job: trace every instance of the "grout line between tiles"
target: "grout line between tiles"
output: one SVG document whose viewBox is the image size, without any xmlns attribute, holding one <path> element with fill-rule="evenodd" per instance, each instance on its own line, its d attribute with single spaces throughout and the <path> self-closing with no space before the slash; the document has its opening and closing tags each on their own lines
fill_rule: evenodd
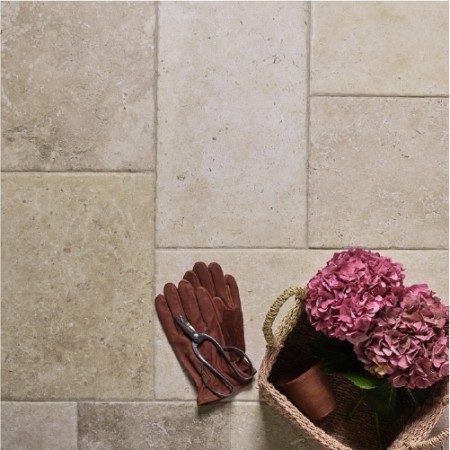
<svg viewBox="0 0 450 450">
<path fill-rule="evenodd" d="M 306 99 L 307 103 L 306 108 L 306 175 L 305 173 L 306 187 L 305 191 L 306 195 L 305 203 L 306 205 L 306 212 L 305 216 L 306 222 L 305 226 L 306 240 L 306 247 L 309 248 L 309 211 L 310 207 L 309 200 L 309 188 L 310 158 L 311 154 L 310 145 L 311 110 L 310 102 L 311 104 L 311 41 L 312 19 L 312 3 L 308 3 L 308 29 L 306 34 L 307 58 L 306 64 L 307 78 L 307 95 Z"/>
<path fill-rule="evenodd" d="M 157 168 L 158 166 L 158 84 L 159 62 L 159 8 L 160 2 L 155 2 L 155 21 L 154 44 L 154 165 L 155 169 L 154 184 L 154 200 L 153 233 L 153 276 L 152 299 L 156 298 L 156 284 L 157 262 L 156 252 L 157 246 L 157 240 L 158 188 L 158 184 L 157 180 L 158 172 Z M 151 305 L 152 311 L 152 366 L 153 388 L 153 396 L 155 399 L 157 390 L 156 381 L 156 375 L 155 371 L 156 365 L 156 332 L 155 323 L 156 319 L 152 301 Z"/>
<path fill-rule="evenodd" d="M 79 431 L 80 416 L 79 409 L 79 402 L 77 402 L 76 405 L 76 446 L 77 450 L 80 450 L 80 446 Z"/>
<path fill-rule="evenodd" d="M 307 247 L 246 247 L 242 246 L 224 247 L 184 247 L 180 246 L 172 247 L 156 247 L 155 250 L 157 251 L 215 251 L 219 250 L 234 251 L 290 251 L 294 250 L 296 251 L 301 250 L 305 251 L 322 250 L 326 251 L 331 250 L 338 251 L 350 247 L 356 247 L 367 248 L 377 250 L 390 250 L 413 251 L 448 251 L 448 248 L 424 247 L 387 247 L 373 246 L 355 245 L 353 246 L 331 247 L 313 247 L 315 246 Z"/>
<path fill-rule="evenodd" d="M 338 93 L 313 93 L 310 97 L 329 97 L 358 98 L 416 98 L 421 99 L 421 98 L 425 99 L 430 98 L 441 98 L 446 99 L 450 97 L 444 94 L 434 95 L 417 95 L 385 94 L 348 94 L 342 93 L 344 94 Z"/>
<path fill-rule="evenodd" d="M 77 417 L 77 426 L 78 428 L 79 416 L 79 407 L 81 403 L 196 403 L 196 398 L 188 399 L 149 399 L 145 400 L 141 399 L 120 399 L 116 398 L 106 399 L 82 399 L 78 398 L 76 399 L 44 399 L 40 400 L 26 399 L 2 400 L 2 403 L 71 403 L 75 403 L 77 407 L 76 409 Z M 257 404 L 262 403 L 262 401 L 253 399 L 234 399 L 236 400 L 219 403 L 221 405 L 230 405 L 234 403 Z"/>
<path fill-rule="evenodd" d="M 228 448 L 231 450 L 233 450 L 232 445 L 232 409 L 231 402 L 229 402 L 227 406 L 228 426 L 228 439 L 229 443 Z"/>
<path fill-rule="evenodd" d="M 103 176 L 108 176 L 117 174 L 128 175 L 148 175 L 155 174 L 156 170 L 140 171 L 129 171 L 123 170 L 111 171 L 113 170 L 108 171 L 82 170 L 72 171 L 68 170 L 64 171 L 54 171 L 56 170 L 48 171 L 26 170 L 2 170 L 1 173 L 4 174 L 17 174 L 30 175 L 28 174 L 37 175 L 51 175 L 55 174 L 60 175 L 67 175 L 71 176 L 86 175 L 92 176 L 96 175 Z"/>
</svg>

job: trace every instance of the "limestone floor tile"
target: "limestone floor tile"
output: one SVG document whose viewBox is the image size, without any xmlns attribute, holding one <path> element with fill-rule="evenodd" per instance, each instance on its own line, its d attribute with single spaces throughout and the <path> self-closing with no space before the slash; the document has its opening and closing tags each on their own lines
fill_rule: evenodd
<svg viewBox="0 0 450 450">
<path fill-rule="evenodd" d="M 448 2 L 312 2 L 311 67 L 311 93 L 316 94 L 361 94 L 384 95 L 448 95 Z"/>
<path fill-rule="evenodd" d="M 193 450 L 201 449 L 210 450 L 229 450 L 229 413 L 227 405 L 222 405 L 198 408 L 194 402 L 141 402 L 139 403 L 80 403 L 79 408 L 79 450 L 128 450 L 153 449 L 160 450 L 164 449 Z"/>
<path fill-rule="evenodd" d="M 154 59 L 155 2 L 3 2 L 2 10 L 2 170 L 116 170 L 148 170 L 154 168 L 154 93 L 153 89 Z"/>
<path fill-rule="evenodd" d="M 2 450 L 42 450 L 46 449 L 57 450 L 77 450 L 77 403 L 57 402 L 2 402 L 1 409 L 1 427 L 2 431 L 1 446 Z"/>
<path fill-rule="evenodd" d="M 153 269 L 153 174 L 66 175 L 2 174 L 2 391 L 4 399 L 62 400 L 73 399 L 152 399 L 152 308 L 151 304 Z"/>
<path fill-rule="evenodd" d="M 448 100 L 428 98 L 339 98 L 313 97 L 311 103 L 311 115 L 309 181 L 309 245 L 313 247 L 339 247 L 353 245 L 386 248 L 448 248 Z"/>
<path fill-rule="evenodd" d="M 257 369 L 265 352 L 265 341 L 262 331 L 262 325 L 269 307 L 284 289 L 293 285 L 304 286 L 333 255 L 336 250 L 209 250 L 156 250 L 156 292 L 161 293 L 166 282 L 178 282 L 186 271 L 193 266 L 194 262 L 201 260 L 207 262 L 216 261 L 221 264 L 225 272 L 234 275 L 238 283 L 243 307 L 247 351 Z M 402 263 L 406 270 L 406 282 L 410 284 L 426 282 L 444 301 L 448 303 L 448 253 L 444 251 L 413 251 L 403 250 L 389 251 L 381 250 L 380 254 L 392 257 L 394 261 Z M 155 397 L 160 400 L 174 399 L 189 400 L 196 398 L 195 391 L 182 370 L 156 317 L 155 322 Z M 235 400 L 257 400 L 256 379 L 251 389 L 239 393 Z M 288 302 L 281 310 L 275 322 L 274 329 L 278 326 L 279 320 L 285 315 L 288 308 L 292 303 Z"/>
<path fill-rule="evenodd" d="M 158 174 L 157 244 L 161 247 L 285 247 L 305 245 L 305 212 L 307 69 L 306 37 L 308 26 L 308 5 L 302 2 L 161 2 L 159 15 Z"/>
<path fill-rule="evenodd" d="M 449 304 L 449 258 L 448 251 L 426 251 L 404 250 L 380 250 L 381 254 L 391 257 L 394 261 L 402 263 L 405 269 L 405 284 L 408 285 L 426 283 L 445 303 Z"/>
<path fill-rule="evenodd" d="M 235 403 L 231 405 L 231 441 L 230 450 L 285 450 L 289 449 L 296 450 L 326 450 L 322 445 L 306 437 L 302 432 L 290 425 L 288 421 L 265 404 L 261 404 L 254 402 L 247 402 L 245 403 Z M 448 414 L 444 414 L 432 434 L 434 435 L 448 426 Z M 435 447 L 433 450 L 442 450 L 448 447 L 448 442 L 447 445 Z"/>
<path fill-rule="evenodd" d="M 448 428 L 449 424 L 449 415 L 448 406 L 447 409 L 443 415 L 442 415 L 431 434 L 431 436 L 435 436 L 436 435 L 447 428 Z M 449 441 L 448 439 L 441 445 L 443 446 L 438 446 L 433 450 L 444 450 L 449 448 Z"/>
<path fill-rule="evenodd" d="M 156 292 L 162 292 L 165 282 L 178 282 L 183 276 L 185 271 L 192 267 L 195 261 L 201 260 L 207 262 L 216 261 L 221 264 L 225 272 L 234 275 L 238 283 L 243 307 L 246 344 L 246 349 L 254 365 L 258 369 L 265 350 L 265 341 L 262 331 L 262 325 L 268 309 L 280 293 L 286 288 L 293 285 L 304 285 L 329 258 L 330 252 L 319 251 L 261 250 L 176 250 L 158 250 L 156 256 Z M 155 319 L 155 395 L 157 399 L 195 399 L 195 391 L 182 371 L 176 358 L 157 319 Z M 258 396 L 255 379 L 252 389 L 241 392 L 235 399 L 239 400 L 257 400 Z M 289 303 L 280 311 L 279 318 L 283 317 L 291 303 Z M 177 375 L 168 378 L 168 373 Z"/>
<path fill-rule="evenodd" d="M 231 443 L 230 450 L 286 450 L 290 449 L 313 450 L 324 450 L 323 446 L 308 439 L 298 430 L 291 426 L 289 422 L 264 404 L 252 402 L 250 403 L 236 403 L 231 405 Z"/>
</svg>

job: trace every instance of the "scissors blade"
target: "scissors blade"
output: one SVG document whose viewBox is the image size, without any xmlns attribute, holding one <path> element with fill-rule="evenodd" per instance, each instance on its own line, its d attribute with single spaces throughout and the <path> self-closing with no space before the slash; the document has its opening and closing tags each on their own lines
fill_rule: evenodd
<svg viewBox="0 0 450 450">
<path fill-rule="evenodd" d="M 190 324 L 185 316 L 180 316 L 175 318 L 175 320 L 178 325 L 183 331 L 192 341 L 196 342 L 199 336 L 194 327 Z"/>
</svg>

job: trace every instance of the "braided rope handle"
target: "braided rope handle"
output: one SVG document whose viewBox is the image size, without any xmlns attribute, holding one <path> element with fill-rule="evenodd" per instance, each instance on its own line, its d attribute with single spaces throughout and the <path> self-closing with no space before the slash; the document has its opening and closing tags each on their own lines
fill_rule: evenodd
<svg viewBox="0 0 450 450">
<path fill-rule="evenodd" d="M 306 289 L 301 287 L 291 287 L 284 290 L 280 296 L 274 302 L 267 313 L 263 325 L 263 333 L 268 345 L 272 347 L 282 345 L 285 340 L 295 325 L 302 310 L 304 301 L 306 297 Z M 295 304 L 291 307 L 279 326 L 274 334 L 272 328 L 275 319 L 284 303 L 293 296 L 295 296 Z"/>
<path fill-rule="evenodd" d="M 439 434 L 433 437 L 420 442 L 414 444 L 410 444 L 407 448 L 409 450 L 429 450 L 433 449 L 437 447 L 437 445 L 442 444 L 449 436 L 449 429 L 447 428 L 439 433 Z"/>
</svg>

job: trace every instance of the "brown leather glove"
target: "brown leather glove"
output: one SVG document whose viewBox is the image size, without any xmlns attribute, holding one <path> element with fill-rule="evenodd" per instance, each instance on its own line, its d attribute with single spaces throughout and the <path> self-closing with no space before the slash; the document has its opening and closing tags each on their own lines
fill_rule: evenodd
<svg viewBox="0 0 450 450">
<path fill-rule="evenodd" d="M 204 262 L 196 262 L 192 270 L 186 272 L 183 278 L 190 282 L 196 288 L 201 286 L 205 288 L 211 295 L 223 335 L 227 346 L 233 346 L 245 351 L 245 345 L 243 319 L 242 309 L 239 291 L 235 278 L 231 275 L 224 275 L 222 268 L 217 262 L 211 262 L 208 267 Z"/>
<path fill-rule="evenodd" d="M 167 337 L 181 365 L 193 381 L 197 390 L 197 404 L 201 405 L 217 401 L 225 396 L 217 395 L 213 391 L 227 394 L 230 388 L 219 379 L 195 354 L 192 341 L 177 323 L 177 318 L 185 317 L 197 332 L 207 334 L 216 340 L 221 346 L 225 348 L 225 341 L 214 305 L 210 295 L 206 289 L 200 286 L 195 289 L 187 280 L 182 280 L 177 287 L 171 283 L 164 285 L 164 295 L 158 295 L 155 300 L 155 305 L 158 316 Z M 214 345 L 209 342 L 205 342 L 198 347 L 201 354 L 213 367 L 227 378 L 232 386 L 233 395 L 239 392 L 242 388 L 241 381 Z"/>
<path fill-rule="evenodd" d="M 184 278 L 190 282 L 194 287 L 203 287 L 210 293 L 225 341 L 226 346 L 235 347 L 245 352 L 245 346 L 243 317 L 241 301 L 237 284 L 235 279 L 231 274 L 224 275 L 222 268 L 217 262 L 211 262 L 208 267 L 204 262 L 196 262 L 192 270 L 186 272 Z M 232 353 L 231 358 L 242 372 L 251 376 L 255 374 L 256 370 L 252 366 L 248 364 L 248 360 L 240 357 L 238 353 Z M 248 384 L 250 380 L 244 383 Z"/>
</svg>

